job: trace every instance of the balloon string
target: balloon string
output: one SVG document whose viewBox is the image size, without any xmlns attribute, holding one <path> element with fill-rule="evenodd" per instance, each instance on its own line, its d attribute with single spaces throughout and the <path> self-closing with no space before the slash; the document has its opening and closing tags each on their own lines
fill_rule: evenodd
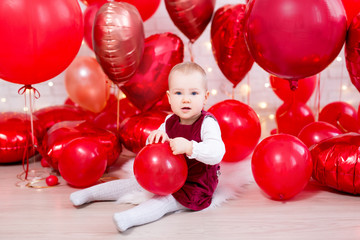
<svg viewBox="0 0 360 240">
<path fill-rule="evenodd" d="M 120 96 L 121 92 L 119 87 L 117 90 L 118 91 L 117 94 L 117 117 L 116 121 L 117 131 L 119 131 L 120 119 Z"/>
<path fill-rule="evenodd" d="M 340 88 L 339 92 L 340 90 L 339 95 L 339 101 L 341 101 L 342 97 L 342 92 L 343 78 L 343 74 L 344 64 L 342 64 L 341 67 L 341 77 L 340 82 L 340 86 L 339 90 Z"/>
<path fill-rule="evenodd" d="M 192 43 L 190 40 L 188 43 L 188 47 L 190 56 L 191 62 L 194 62 L 194 59 L 192 49 Z"/>
<path fill-rule="evenodd" d="M 18 90 L 18 94 L 23 95 L 24 95 L 25 103 L 25 110 L 30 112 L 30 126 L 32 146 L 32 150 L 35 154 L 36 143 L 35 141 L 34 126 L 33 111 L 34 99 L 38 99 L 40 96 L 40 94 L 37 89 L 34 88 L 30 85 L 25 85 Z M 29 152 L 28 141 L 26 141 L 26 148 L 24 149 L 24 153 L 22 163 L 23 165 L 23 169 L 25 173 L 25 179 L 26 181 L 28 177 L 29 167 Z M 27 103 L 27 95 L 29 98 L 29 108 L 28 110 Z M 26 161 L 26 168 L 25 165 L 25 159 Z M 28 118 L 28 115 L 26 115 L 26 118 Z M 33 91 L 34 95 L 32 93 Z M 34 160 L 35 162 L 35 157 Z"/>
<path fill-rule="evenodd" d="M 250 105 L 250 90 L 251 92 L 250 85 L 250 76 L 248 75 L 250 75 L 248 72 L 247 77 L 247 84 L 248 88 L 247 93 L 247 105 Z"/>
<path fill-rule="evenodd" d="M 232 98 L 234 101 L 235 97 L 235 87 L 233 87 L 232 90 Z"/>
<path fill-rule="evenodd" d="M 316 108 L 316 112 L 317 120 L 319 119 L 320 107 L 320 102 L 321 98 L 320 93 L 320 74 L 319 72 L 317 79 L 315 95 L 314 108 L 315 110 Z"/>
</svg>

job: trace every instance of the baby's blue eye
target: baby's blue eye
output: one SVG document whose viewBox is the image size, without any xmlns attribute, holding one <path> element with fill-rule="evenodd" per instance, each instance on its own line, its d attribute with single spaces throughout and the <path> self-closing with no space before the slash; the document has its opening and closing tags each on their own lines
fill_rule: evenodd
<svg viewBox="0 0 360 240">
<path fill-rule="evenodd" d="M 181 95 L 181 92 L 177 91 L 176 93 L 175 91 L 175 95 Z"/>
<path fill-rule="evenodd" d="M 193 92 L 190 94 L 195 95 L 199 94 L 197 93 L 199 92 Z"/>
</svg>

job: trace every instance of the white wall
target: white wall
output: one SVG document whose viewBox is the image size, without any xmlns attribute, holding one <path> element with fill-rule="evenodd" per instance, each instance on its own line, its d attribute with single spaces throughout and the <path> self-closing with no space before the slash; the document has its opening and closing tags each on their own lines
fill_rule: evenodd
<svg viewBox="0 0 360 240">
<path fill-rule="evenodd" d="M 248 104 L 247 99 L 249 99 L 249 105 L 259 114 L 263 128 L 263 135 L 268 133 L 271 129 L 275 127 L 275 123 L 271 116 L 282 103 L 270 88 L 265 85 L 269 83 L 268 76 L 270 75 L 255 64 L 250 72 L 235 89 L 235 99 L 236 99 Z M 331 102 L 339 100 L 349 102 L 357 109 L 360 100 L 359 93 L 353 86 L 350 81 L 345 64 L 343 50 L 337 59 L 326 69 L 320 74 L 321 84 L 320 91 L 321 107 Z M 222 74 L 215 61 L 209 46 L 210 40 L 210 23 L 201 37 L 193 44 L 194 60 L 206 69 L 211 69 L 212 71 L 208 72 L 209 84 L 209 89 L 217 89 L 217 94 L 210 97 L 207 108 L 217 102 L 230 98 L 232 90 L 232 85 Z M 64 72 L 48 81 L 33 86 L 40 91 L 41 97 L 35 101 L 35 109 L 39 109 L 46 106 L 62 104 L 67 97 L 64 85 Z M 166 10 L 164 1 L 161 1 L 161 5 L 155 14 L 144 23 L 145 32 L 147 37 L 153 34 L 165 32 L 173 32 L 181 38 L 186 46 L 188 41 L 186 37 L 178 30 L 172 22 Z M 24 96 L 18 95 L 18 90 L 22 85 L 15 84 L 0 80 L 0 112 L 9 111 L 23 111 L 24 105 Z M 226 4 L 236 4 L 246 2 L 239 0 L 217 0 L 215 10 Z M 87 55 L 92 56 L 95 54 L 83 43 L 78 55 Z M 315 106 L 315 93 L 307 104 L 313 109 L 316 115 L 317 109 Z M 188 49 L 185 47 L 185 60 L 190 60 Z M 266 103 L 267 107 L 262 109 L 259 105 L 261 103 Z M 250 87 L 250 93 L 245 92 L 248 83 Z M 84 4 L 80 3 L 83 10 L 85 9 Z"/>
</svg>

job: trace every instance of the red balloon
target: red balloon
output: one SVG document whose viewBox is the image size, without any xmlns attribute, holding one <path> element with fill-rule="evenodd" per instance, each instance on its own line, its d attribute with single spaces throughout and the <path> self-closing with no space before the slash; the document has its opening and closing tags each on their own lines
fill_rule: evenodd
<svg viewBox="0 0 360 240">
<path fill-rule="evenodd" d="M 133 5 L 137 8 L 141 15 L 143 21 L 145 21 L 148 19 L 155 13 L 158 8 L 160 4 L 160 0 L 145 0 L 147 1 L 141 0 L 115 0 L 129 3 Z"/>
<path fill-rule="evenodd" d="M 117 110 L 119 107 L 119 112 L 120 120 L 121 121 L 126 118 L 131 116 L 136 115 L 141 113 L 141 111 L 137 108 L 130 102 L 128 98 L 127 99 L 126 97 L 119 100 L 119 106 L 117 100 L 112 102 L 108 102 L 108 104 L 104 112 L 110 112 L 116 114 L 117 114 L 118 110 Z"/>
<path fill-rule="evenodd" d="M 155 34 L 145 39 L 145 47 L 143 57 L 135 75 L 126 83 L 121 88 L 129 100 L 138 108 L 143 111 L 147 111 L 163 98 L 168 88 L 168 76 L 173 66 L 183 61 L 184 55 L 184 45 L 180 38 L 174 34 L 170 33 L 165 33 L 161 34 Z"/>
<path fill-rule="evenodd" d="M 320 183 L 343 192 L 354 194 L 360 194 L 360 167 L 359 158 L 360 134 L 356 133 L 347 133 L 345 134 L 341 134 L 323 141 L 316 145 L 311 150 L 311 154 L 313 161 L 313 172 L 312 177 Z"/>
<path fill-rule="evenodd" d="M 355 122 L 357 121 L 357 112 L 355 108 L 351 105 L 345 102 L 337 101 L 335 102 L 330 103 L 323 107 L 319 114 L 319 121 L 322 121 L 327 122 L 333 125 L 343 132 L 347 132 L 346 129 L 342 126 L 346 126 L 349 124 L 345 124 L 350 121 L 349 118 L 345 117 L 346 115 L 351 118 L 353 118 L 354 123 Z M 340 121 L 341 118 L 341 123 Z"/>
<path fill-rule="evenodd" d="M 212 21 L 211 30 L 211 40 L 213 52 L 217 64 L 222 72 L 229 81 L 233 83 L 234 89 L 237 85 L 245 76 L 250 70 L 254 62 L 254 61 L 247 48 L 243 34 L 244 30 L 245 4 L 239 4 L 237 5 L 225 5 L 217 10 Z"/>
<path fill-rule="evenodd" d="M 272 198 L 278 200 L 285 200 L 293 197 L 304 189 L 310 179 L 312 172 L 312 161 L 310 152 L 306 146 L 296 137 L 286 134 L 278 134 L 266 138 L 258 144 L 254 151 L 251 163 L 253 176 L 258 186 L 267 194 Z"/>
<path fill-rule="evenodd" d="M 299 132 L 298 137 L 305 145 L 309 148 L 313 145 L 318 143 L 325 139 L 327 139 L 335 136 L 341 134 L 341 131 L 334 126 L 328 123 L 319 121 L 318 122 L 314 122 L 310 123 L 307 125 Z"/>
<path fill-rule="evenodd" d="M 46 131 L 52 126 L 56 123 L 63 121 L 73 121 L 84 120 L 88 119 L 84 111 L 74 106 L 66 105 L 61 105 L 57 106 L 53 106 L 45 107 L 34 112 L 33 114 L 38 118 L 39 122 L 39 126 L 41 126 Z"/>
<path fill-rule="evenodd" d="M 259 0 L 251 0 L 248 5 L 246 14 L 245 33 L 246 42 L 253 57 L 256 63 L 265 70 L 271 74 L 284 79 L 302 79 L 317 74 L 328 66 L 340 52 L 346 37 L 346 17 L 345 12 L 340 0 L 304 0 L 300 1 L 296 0 L 275 0 L 271 1 Z"/>
<path fill-rule="evenodd" d="M 352 83 L 357 89 L 360 93 L 360 54 L 358 50 L 358 47 L 360 43 L 360 15 L 356 15 L 358 16 L 354 17 L 352 22 L 348 30 L 347 35 L 345 46 L 345 52 L 346 66 Z"/>
<path fill-rule="evenodd" d="M 151 17 L 156 11 L 158 8 L 160 4 L 160 0 L 145 0 L 147 1 L 139 0 L 116 0 L 114 1 L 121 2 L 126 2 L 131 4 L 135 6 L 138 10 L 141 16 L 143 21 L 145 21 Z M 103 4 L 110 1 L 111 0 L 81 0 L 84 4 L 90 6 L 94 4 Z"/>
<path fill-rule="evenodd" d="M 27 152 L 29 158 L 35 154 L 34 147 L 32 141 L 31 126 L 30 117 L 23 113 L 11 112 L 2 112 L 0 115 L 0 164 L 5 163 L 10 163 L 17 162 L 23 160 L 25 151 Z M 34 131 L 35 137 L 42 131 L 35 126 L 38 126 L 36 116 L 34 122 Z M 37 141 L 35 140 L 35 145 L 37 145 Z"/>
<path fill-rule="evenodd" d="M 252 153 L 260 138 L 261 134 L 261 128 L 259 119 L 255 111 L 247 105 L 235 100 L 225 100 L 212 106 L 208 111 L 214 115 L 219 123 L 222 134 L 222 138 L 225 144 L 226 152 L 222 161 L 229 162 L 236 162 L 245 158 Z"/>
<path fill-rule="evenodd" d="M 123 83 L 135 74 L 141 60 L 144 48 L 144 32 L 143 23 L 140 15 L 137 9 L 133 5 L 122 2 L 110 2 L 101 6 L 96 15 L 93 28 L 93 47 L 97 60 L 100 64 L 107 75 L 114 83 Z"/>
<path fill-rule="evenodd" d="M 158 129 L 159 127 L 164 121 L 167 115 L 165 112 L 157 111 L 150 111 L 144 113 L 127 118 L 121 122 L 119 131 L 120 137 L 125 147 L 129 150 L 135 153 L 139 152 L 146 144 L 146 141 L 150 133 L 154 130 Z"/>
<path fill-rule="evenodd" d="M 299 102 L 292 102 L 288 103 L 285 103 L 278 108 L 276 112 L 276 121 L 279 133 L 285 133 L 290 134 L 294 136 L 297 136 L 303 127 L 310 123 L 314 122 L 315 120 L 314 116 L 311 110 L 306 104 Z"/>
<path fill-rule="evenodd" d="M 3 37 L 0 38 L 1 53 L 0 56 L 0 78 L 10 82 L 21 84 L 36 84 L 50 79 L 61 73 L 71 63 L 78 52 L 83 38 L 83 22 L 82 13 L 77 0 L 35 0 L 31 1 L 25 0 L 2 0 L 0 4 L 0 31 Z"/>
<path fill-rule="evenodd" d="M 187 165 L 184 155 L 173 155 L 168 142 L 164 143 L 151 144 L 144 147 L 137 155 L 134 162 L 134 174 L 139 184 L 145 189 L 157 195 L 169 195 L 179 190 L 184 184 L 186 180 L 188 172 Z"/>
<path fill-rule="evenodd" d="M 101 6 L 107 2 L 106 0 L 102 0 L 102 1 L 92 3 L 85 9 L 84 14 L 84 39 L 88 47 L 92 50 L 93 50 L 92 31 L 94 24 L 95 17 L 97 12 L 100 8 Z"/>
<path fill-rule="evenodd" d="M 272 75 L 270 75 L 270 82 L 272 89 L 277 96 L 282 100 L 285 102 L 299 101 L 300 102 L 306 103 L 309 99 L 313 93 L 316 86 L 317 81 L 317 77 L 316 75 L 308 78 L 298 80 L 298 86 L 296 89 L 292 90 L 290 84 L 288 80 L 282 79 Z"/>
<path fill-rule="evenodd" d="M 177 28 L 189 39 L 191 43 L 195 42 L 203 32 L 210 21 L 215 7 L 216 0 L 165 0 L 165 5 L 171 19 Z"/>
<path fill-rule="evenodd" d="M 75 187 L 83 188 L 84 187 L 88 187 L 95 184 L 100 178 L 104 174 L 107 164 L 107 153 L 101 144 L 99 144 L 96 140 L 87 138 L 78 138 L 69 142 L 64 148 L 60 155 L 61 159 L 59 162 L 59 171 L 61 175 L 67 183 Z"/>
<path fill-rule="evenodd" d="M 107 166 L 110 166 L 116 162 L 122 150 L 121 145 L 118 139 L 115 134 L 105 130 L 96 127 L 92 124 L 84 121 L 65 121 L 54 124 L 47 132 L 42 142 L 45 154 L 43 156 L 50 165 L 56 170 L 58 170 L 58 165 L 62 160 L 62 153 L 65 147 L 72 141 L 76 139 L 88 139 L 97 142 L 97 144 L 102 146 L 106 151 Z"/>
<path fill-rule="evenodd" d="M 150 110 L 151 111 L 155 110 L 159 111 L 172 112 L 171 107 L 169 103 L 168 97 L 165 93 L 163 97 L 163 98 L 154 105 Z"/>
<path fill-rule="evenodd" d="M 359 13 L 360 9 L 360 1 L 358 0 L 342 0 L 342 3 L 346 12 L 347 19 L 347 23 L 348 27 L 349 27 L 354 17 Z"/>
</svg>

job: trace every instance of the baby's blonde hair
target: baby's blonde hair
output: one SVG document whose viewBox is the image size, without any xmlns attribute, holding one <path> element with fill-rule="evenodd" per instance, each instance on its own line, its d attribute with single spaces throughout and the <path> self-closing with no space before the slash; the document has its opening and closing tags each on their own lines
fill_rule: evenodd
<svg viewBox="0 0 360 240">
<path fill-rule="evenodd" d="M 206 73 L 202 67 L 196 63 L 192 62 L 183 62 L 174 66 L 171 70 L 168 77 L 168 83 L 170 84 L 171 79 L 175 72 L 180 72 L 186 75 L 194 72 L 198 72 L 201 74 L 204 85 L 204 87 L 207 91 L 208 87 L 207 84 L 207 80 Z"/>
</svg>

